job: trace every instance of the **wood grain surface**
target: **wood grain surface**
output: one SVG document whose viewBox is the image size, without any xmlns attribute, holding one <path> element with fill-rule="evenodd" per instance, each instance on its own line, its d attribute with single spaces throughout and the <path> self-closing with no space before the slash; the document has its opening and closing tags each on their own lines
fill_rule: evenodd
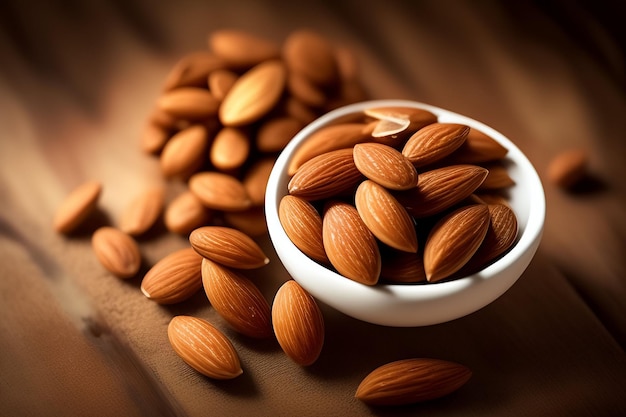
<svg viewBox="0 0 626 417">
<path fill-rule="evenodd" d="M 626 164 L 626 108 L 624 46 L 618 35 L 625 15 L 623 2 L 605 1 L 575 5 L 571 2 L 425 1 L 201 1 L 183 0 L 177 2 L 56 0 L 47 2 L 3 2 L 0 6 L 0 397 L 1 416 L 232 416 L 432 415 L 437 416 L 605 416 L 626 415 L 623 388 L 626 384 Z M 206 47 L 207 34 L 221 28 L 243 29 L 281 42 L 291 30 L 308 27 L 353 50 L 359 59 L 361 77 L 372 98 L 414 99 L 476 118 L 505 134 L 527 154 L 543 178 L 548 205 L 544 239 L 532 264 L 510 291 L 481 311 L 449 323 L 421 328 L 386 328 L 353 320 L 322 305 L 326 323 L 326 345 L 317 363 L 305 369 L 288 360 L 275 341 L 257 342 L 230 332 L 201 293 L 186 303 L 163 308 L 142 296 L 139 277 L 122 282 L 102 269 L 90 248 L 90 234 L 96 225 L 115 222 L 124 206 L 144 188 L 165 183 L 156 160 L 140 152 L 139 136 L 170 68 L 185 53 Z M 372 369 L 387 362 L 408 357 L 433 357 L 461 362 L 473 370 L 473 377 L 460 391 L 437 401 L 400 408 L 369 408 L 353 398 L 358 383 Z M 167 341 L 166 326 L 175 313 L 204 317 L 223 327 L 240 353 L 244 374 L 236 380 L 216 382 L 195 373 L 174 354 Z M 102 181 L 104 189 L 97 218 L 70 238 L 55 234 L 50 223 L 56 207 L 73 187 L 91 178 Z M 574 192 L 564 192 L 545 180 L 549 161 L 563 149 L 585 147 L 591 154 L 589 179 Z M 188 241 L 160 229 L 140 240 L 145 268 Z M 263 273 L 261 287 L 268 301 L 287 276 L 272 253 L 271 269 Z M 177 185 L 166 183 L 171 197 Z M 266 237 L 260 242 L 271 253 Z"/>
</svg>

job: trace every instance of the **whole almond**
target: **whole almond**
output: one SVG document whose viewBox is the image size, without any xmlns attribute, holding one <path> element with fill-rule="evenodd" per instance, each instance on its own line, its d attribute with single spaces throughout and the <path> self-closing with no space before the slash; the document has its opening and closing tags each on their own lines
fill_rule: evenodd
<svg viewBox="0 0 626 417">
<path fill-rule="evenodd" d="M 92 247 L 95 254 L 102 266 L 114 275 L 120 278 L 129 278 L 136 275 L 141 265 L 141 256 L 138 245 L 132 237 L 116 228 L 105 226 L 96 230 L 92 236 Z"/>
<path fill-rule="evenodd" d="M 265 218 L 264 206 L 254 206 L 244 211 L 228 212 L 223 212 L 223 218 L 227 224 L 241 231 L 251 237 L 261 237 L 267 233 L 267 224 Z"/>
<path fill-rule="evenodd" d="M 102 184 L 98 181 L 93 180 L 84 183 L 72 190 L 63 200 L 57 208 L 52 222 L 54 230 L 59 233 L 69 234 L 81 224 L 95 211 L 102 189 Z"/>
<path fill-rule="evenodd" d="M 402 149 L 402 154 L 416 166 L 419 167 L 425 166 L 433 163 L 452 153 L 462 145 L 468 135 L 470 128 L 464 125 L 449 123 L 432 123 L 420 129 L 409 138 Z"/>
<path fill-rule="evenodd" d="M 149 230 L 156 222 L 163 210 L 164 202 L 164 188 L 159 186 L 154 188 L 148 189 L 133 199 L 120 215 L 119 224 L 119 229 L 129 235 L 136 236 L 143 234 Z"/>
<path fill-rule="evenodd" d="M 205 154 L 208 143 L 207 129 L 202 125 L 196 124 L 184 129 L 173 135 L 165 145 L 160 156 L 160 162 L 161 170 L 165 177 L 188 177 L 201 167 L 205 159 Z"/>
<path fill-rule="evenodd" d="M 254 338 L 267 338 L 272 336 L 273 332 L 271 324 L 271 311 L 268 303 L 258 288 L 252 281 L 241 274 L 208 259 L 202 259 L 202 277 L 204 290 L 212 306 L 218 313 L 233 329 L 242 334 Z"/>
<path fill-rule="evenodd" d="M 494 164 L 493 163 L 484 167 L 488 169 L 488 175 L 480 186 L 478 190 L 480 191 L 493 190 L 497 190 L 502 189 L 513 186 L 515 182 L 510 176 L 506 167 L 502 165 Z"/>
<path fill-rule="evenodd" d="M 278 102 L 284 90 L 286 82 L 286 70 L 282 62 L 278 60 L 270 60 L 257 65 L 239 77 L 222 101 L 219 111 L 219 119 L 224 126 L 240 126 L 249 124 L 258 120 L 270 111 Z"/>
<path fill-rule="evenodd" d="M 140 146 L 145 153 L 152 154 L 157 154 L 161 152 L 170 137 L 169 129 L 152 122 L 147 122 L 142 132 Z"/>
<path fill-rule="evenodd" d="M 319 155 L 332 151 L 346 148 L 350 148 L 359 143 L 363 142 L 367 139 L 367 135 L 364 131 L 364 124 L 360 123 L 343 123 L 323 127 L 313 133 L 294 153 L 288 167 L 288 174 L 293 175 L 300 166 L 311 159 Z"/>
<path fill-rule="evenodd" d="M 171 232 L 183 235 L 189 234 L 193 230 L 206 224 L 211 220 L 211 213 L 191 191 L 187 190 L 179 195 L 166 206 L 164 214 L 164 222 L 167 229 Z"/>
<path fill-rule="evenodd" d="M 208 36 L 208 45 L 212 52 L 230 65 L 239 68 L 247 68 L 255 65 L 267 60 L 278 58 L 280 54 L 280 48 L 273 42 L 264 38 L 245 31 L 230 29 L 215 30 Z"/>
<path fill-rule="evenodd" d="M 246 234 L 236 229 L 220 226 L 203 226 L 193 231 L 188 238 L 194 250 L 202 256 L 215 262 L 229 267 L 241 269 L 252 269 L 261 267 L 269 263 L 269 259 L 256 242 Z"/>
<path fill-rule="evenodd" d="M 334 49 L 329 41 L 319 34 L 310 30 L 303 29 L 292 32 L 285 40 L 283 47 L 283 56 L 290 71 L 300 74 L 321 86 L 328 86 L 337 83 L 339 78 L 338 67 Z"/>
<path fill-rule="evenodd" d="M 489 228 L 490 218 L 488 207 L 484 203 L 462 207 L 445 216 L 435 224 L 429 234 L 424 247 L 424 264 L 427 280 L 431 282 L 436 282 L 451 275 L 463 267 L 470 259 L 481 245 Z"/>
<path fill-rule="evenodd" d="M 234 177 L 225 173 L 213 172 L 201 172 L 192 175 L 189 181 L 189 188 L 207 208 L 226 211 L 236 211 L 245 210 L 251 207 L 251 201 L 241 181 Z"/>
<path fill-rule="evenodd" d="M 259 151 L 268 153 L 281 151 L 287 144 L 304 126 L 302 122 L 293 117 L 283 116 L 268 119 L 261 124 L 256 135 L 256 147 Z"/>
<path fill-rule="evenodd" d="M 265 157 L 254 162 L 247 170 L 242 180 L 243 185 L 247 192 L 253 206 L 263 206 L 265 199 L 265 192 L 268 180 L 275 162 L 275 157 Z"/>
<path fill-rule="evenodd" d="M 332 265 L 339 273 L 345 277 L 366 285 L 375 285 L 378 281 L 381 268 L 381 256 L 374 236 L 361 219 L 355 207 L 339 201 L 331 201 L 326 206 L 323 218 L 323 242 L 326 253 Z"/>
<path fill-rule="evenodd" d="M 409 283 L 422 282 L 426 281 L 422 254 L 413 253 L 396 250 L 391 250 L 387 249 L 382 255 L 381 279 L 396 283 Z"/>
<path fill-rule="evenodd" d="M 473 165 L 452 165 L 423 172 L 418 175 L 418 184 L 415 188 L 395 194 L 396 198 L 402 203 L 410 214 L 415 217 L 427 217 L 438 213 L 458 203 L 468 197 L 477 189 L 487 176 L 488 172 L 485 168 Z"/>
<path fill-rule="evenodd" d="M 182 87 L 201 87 L 206 85 L 206 81 L 208 74 L 215 70 L 220 69 L 225 67 L 225 62 L 209 51 L 194 51 L 184 56 L 177 61 L 171 69 L 166 78 L 164 84 L 164 90 L 170 90 Z"/>
<path fill-rule="evenodd" d="M 228 127 L 224 127 L 216 135 L 211 145 L 209 156 L 210 161 L 216 169 L 223 171 L 231 171 L 240 167 L 246 162 L 250 153 L 250 139 L 245 131 L 238 128 Z"/>
<path fill-rule="evenodd" d="M 418 358 L 395 361 L 381 366 L 375 369 L 363 379 L 357 389 L 355 397 L 364 402 L 371 405 L 386 405 L 393 406 L 409 404 L 436 399 L 448 395 L 461 387 L 471 378 L 472 372 L 465 366 L 452 362 L 436 359 Z"/>
<path fill-rule="evenodd" d="M 371 180 L 387 188 L 395 190 L 404 190 L 412 188 L 417 185 L 418 175 L 414 165 L 397 150 L 387 145 L 376 143 L 363 143 L 354 145 L 353 152 L 354 162 L 358 170 L 365 176 Z"/>
<path fill-rule="evenodd" d="M 506 148 L 498 142 L 486 134 L 474 128 L 470 128 L 469 132 L 464 143 L 452 154 L 450 155 L 449 160 L 451 164 L 479 164 L 504 158 L 508 152 Z"/>
<path fill-rule="evenodd" d="M 236 82 L 239 76 L 234 72 L 229 70 L 223 69 L 213 71 L 209 74 L 207 82 L 209 90 L 217 100 L 223 100 L 232 87 Z"/>
<path fill-rule="evenodd" d="M 238 354 L 229 339 L 217 328 L 205 320 L 189 316 L 175 316 L 170 321 L 167 331 L 169 341 L 173 349 L 184 362 L 200 373 L 211 378 L 222 380 L 235 378 L 243 373 Z"/>
<path fill-rule="evenodd" d="M 158 107 L 165 112 L 175 117 L 193 120 L 198 120 L 217 115 L 220 102 L 206 89 L 195 87 L 180 87 L 166 92 L 157 101 Z"/>
<path fill-rule="evenodd" d="M 202 288 L 201 267 L 202 257 L 191 248 L 183 248 L 173 252 L 158 261 L 145 275 L 141 283 L 141 291 L 148 298 L 160 304 L 173 304 L 186 300 L 196 293 Z"/>
<path fill-rule="evenodd" d="M 322 218 L 318 212 L 311 203 L 301 198 L 290 195 L 286 195 L 281 200 L 279 204 L 279 218 L 282 226 L 290 240 L 306 255 L 319 262 L 326 264 L 329 262 L 324 247 L 322 236 Z"/>
<path fill-rule="evenodd" d="M 393 248 L 408 252 L 417 252 L 418 246 L 417 237 L 412 219 L 402 205 L 382 186 L 370 180 L 365 180 L 358 187 L 355 194 L 355 204 L 359 215 L 371 232 L 382 242 Z"/>
<path fill-rule="evenodd" d="M 333 196 L 356 185 L 362 177 L 361 173 L 356 167 L 353 157 L 353 150 L 350 148 L 327 152 L 313 158 L 302 165 L 299 168 L 288 183 L 288 189 L 290 194 L 309 200 L 317 200 Z"/>
<path fill-rule="evenodd" d="M 562 152 L 554 157 L 549 164 L 547 174 L 549 181 L 561 188 L 566 189 L 571 188 L 583 178 L 587 172 L 589 155 L 587 150 L 583 149 L 570 149 Z"/>
<path fill-rule="evenodd" d="M 274 333 L 282 349 L 292 360 L 301 365 L 306 366 L 313 364 L 319 358 L 324 342 L 324 323 L 323 316 L 314 298 L 309 294 L 294 280 L 287 280 L 278 290 L 275 296 L 271 310 Z"/>
</svg>

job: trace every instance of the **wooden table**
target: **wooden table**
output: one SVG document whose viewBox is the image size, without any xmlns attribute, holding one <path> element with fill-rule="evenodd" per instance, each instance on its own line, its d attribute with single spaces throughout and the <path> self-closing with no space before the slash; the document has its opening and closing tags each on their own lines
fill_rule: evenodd
<svg viewBox="0 0 626 417">
<path fill-rule="evenodd" d="M 616 41 L 624 6 L 607 0 L 585 8 L 558 1 L 542 7 L 527 2 L 463 1 L 233 1 L 216 4 L 188 0 L 156 5 L 144 0 L 77 2 L 56 0 L 44 4 L 5 1 L 0 8 L 0 296 L 0 416 L 263 415 L 461 415 L 466 416 L 625 415 L 626 357 L 626 206 L 624 45 Z M 326 322 L 326 345 L 316 365 L 299 368 L 284 355 L 275 341 L 257 343 L 225 330 L 241 354 L 245 374 L 235 380 L 217 383 L 197 374 L 176 357 L 168 344 L 165 327 L 174 314 L 193 314 L 222 324 L 202 293 L 182 305 L 161 308 L 139 292 L 141 277 L 122 282 L 104 271 L 91 252 L 89 232 L 68 238 L 53 233 L 50 220 L 59 202 L 75 185 L 94 177 L 104 182 L 101 219 L 113 221 L 134 194 L 160 180 L 157 161 L 140 152 L 137 139 L 172 64 L 186 52 L 206 47 L 206 34 L 221 28 L 244 29 L 278 41 L 301 26 L 311 28 L 353 49 L 361 62 L 360 72 L 372 98 L 415 99 L 479 119 L 507 135 L 527 154 L 544 180 L 548 207 L 544 239 L 530 267 L 508 293 L 475 314 L 444 324 L 421 328 L 386 328 L 358 322 L 322 306 Z M 374 367 L 396 359 L 424 356 L 457 361 L 473 369 L 471 382 L 451 396 L 428 403 L 392 409 L 371 409 L 353 398 L 357 383 Z M 569 147 L 586 147 L 590 152 L 592 177 L 578 193 L 566 193 L 544 179 L 550 158 Z M 139 241 L 146 266 L 187 243 L 184 238 L 158 232 Z M 272 255 L 275 269 L 262 288 L 268 299 L 286 277 Z"/>
</svg>

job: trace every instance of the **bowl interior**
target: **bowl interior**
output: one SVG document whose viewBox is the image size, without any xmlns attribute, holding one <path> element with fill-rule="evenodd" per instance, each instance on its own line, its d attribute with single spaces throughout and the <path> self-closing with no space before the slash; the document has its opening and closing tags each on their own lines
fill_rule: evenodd
<svg viewBox="0 0 626 417">
<path fill-rule="evenodd" d="M 504 135 L 478 121 L 446 110 L 418 102 L 401 100 L 377 100 L 358 103 L 337 109 L 324 115 L 300 131 L 285 148 L 277 159 L 269 179 L 266 192 L 266 216 L 270 238 L 281 261 L 294 280 L 319 300 L 355 318 L 378 324 L 394 326 L 413 326 L 435 324 L 461 317 L 479 309 L 496 299 L 512 285 L 526 268 L 537 248 L 542 233 L 545 214 L 545 199 L 542 186 L 536 171 L 522 152 Z M 313 132 L 343 117 L 369 108 L 387 106 L 420 108 L 430 111 L 438 116 L 438 121 L 464 124 L 481 131 L 495 139 L 509 150 L 506 159 L 509 174 L 516 184 L 509 189 L 509 203 L 517 217 L 519 228 L 517 240 L 512 249 L 500 259 L 476 274 L 455 280 L 422 284 L 380 284 L 369 286 L 349 280 L 326 268 L 304 255 L 290 240 L 281 225 L 278 216 L 278 208 L 281 198 L 287 194 L 288 175 L 287 168 L 294 152 Z"/>
</svg>

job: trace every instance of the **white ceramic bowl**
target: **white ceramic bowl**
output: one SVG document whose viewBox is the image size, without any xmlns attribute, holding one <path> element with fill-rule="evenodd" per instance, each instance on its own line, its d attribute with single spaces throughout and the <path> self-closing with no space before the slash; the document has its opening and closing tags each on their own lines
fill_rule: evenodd
<svg viewBox="0 0 626 417">
<path fill-rule="evenodd" d="M 443 109 L 413 101 L 395 100 L 378 100 L 349 105 L 327 113 L 307 126 L 295 136 L 279 156 L 269 178 L 266 193 L 266 216 L 270 237 L 278 256 L 289 273 L 301 286 L 320 301 L 350 316 L 367 322 L 389 326 L 423 326 L 441 323 L 462 317 L 478 310 L 492 302 L 509 289 L 517 280 L 528 266 L 538 247 L 543 230 L 545 215 L 545 200 L 543 188 L 537 173 L 525 155 L 507 138 L 493 129 L 475 120 Z M 294 152 L 313 132 L 343 116 L 361 112 L 366 108 L 395 106 L 425 109 L 437 115 L 440 122 L 461 123 L 482 131 L 498 141 L 508 149 L 509 174 L 516 183 L 510 190 L 510 204 L 517 217 L 519 228 L 518 239 L 510 251 L 500 259 L 476 274 L 455 280 L 436 283 L 418 284 L 382 284 L 367 286 L 348 279 L 317 263 L 301 252 L 291 241 L 279 222 L 278 209 L 281 198 L 287 194 L 288 175 L 287 168 Z"/>
</svg>

